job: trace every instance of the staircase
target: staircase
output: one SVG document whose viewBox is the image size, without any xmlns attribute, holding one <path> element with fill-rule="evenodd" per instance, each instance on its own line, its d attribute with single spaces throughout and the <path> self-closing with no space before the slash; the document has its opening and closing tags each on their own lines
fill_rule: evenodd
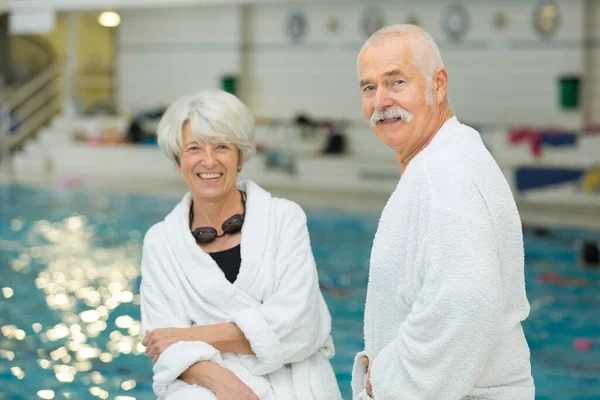
<svg viewBox="0 0 600 400">
<path fill-rule="evenodd" d="M 58 82 L 62 69 L 61 63 L 57 62 L 53 51 L 50 45 L 42 39 L 32 36 L 14 36 L 10 38 L 11 60 L 11 67 L 7 75 L 3 91 L 0 86 L 0 171 L 10 176 L 13 174 L 11 156 L 20 148 L 27 139 L 35 136 L 39 129 L 45 125 L 55 117 L 59 110 L 59 104 L 60 82 Z M 19 48 L 18 57 L 14 50 Z"/>
</svg>

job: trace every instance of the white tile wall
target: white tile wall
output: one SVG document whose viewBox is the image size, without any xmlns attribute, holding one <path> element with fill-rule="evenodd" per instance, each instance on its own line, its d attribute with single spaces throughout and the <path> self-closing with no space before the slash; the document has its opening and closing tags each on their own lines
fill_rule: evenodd
<svg viewBox="0 0 600 400">
<path fill-rule="evenodd" d="M 589 123 L 600 127 L 600 0 L 588 0 L 587 2 L 589 9 L 588 19 L 590 27 L 588 49 L 589 49 L 588 60 L 588 67 L 589 75 L 585 83 L 587 87 L 588 95 L 587 99 L 588 103 Z"/>
<path fill-rule="evenodd" d="M 237 6 L 224 7 L 178 8 L 142 11 L 138 10 L 125 11 L 121 13 L 122 21 L 118 34 L 118 59 L 117 63 L 118 101 L 120 109 L 126 111 L 134 111 L 147 107 L 166 105 L 181 96 L 202 89 L 219 87 L 221 76 L 227 74 L 239 74 L 240 64 L 239 38 L 240 20 L 240 11 Z"/>
<path fill-rule="evenodd" d="M 552 42 L 540 40 L 531 26 L 533 2 L 512 1 L 498 2 L 461 1 L 470 11 L 472 25 L 462 44 L 451 43 L 441 30 L 441 14 L 446 2 L 378 2 L 386 15 L 388 23 L 402 23 L 414 14 L 438 42 L 450 76 L 450 97 L 454 110 L 460 118 L 477 125 L 496 124 L 522 124 L 582 126 L 582 112 L 564 112 L 560 110 L 557 75 L 583 72 L 582 24 L 582 1 L 560 1 L 563 17 L 560 30 Z M 357 87 L 356 59 L 362 40 L 358 22 L 363 11 L 368 6 L 363 3 L 348 3 L 340 12 L 339 5 L 325 4 L 304 8 L 310 22 L 309 32 L 304 43 L 294 46 L 281 37 L 283 22 L 293 6 L 255 6 L 251 17 L 261 29 L 254 29 L 252 57 L 254 65 L 252 79 L 257 89 L 251 102 L 256 113 L 267 115 L 292 115 L 299 110 L 305 110 L 314 114 L 353 118 L 360 117 L 360 98 Z M 336 40 L 325 30 L 327 18 L 336 14 L 342 16 L 343 33 Z M 508 16 L 509 24 L 505 31 L 496 32 L 491 22 L 494 15 L 501 10 Z"/>
<path fill-rule="evenodd" d="M 461 43 L 451 43 L 441 30 L 441 14 L 448 2 L 442 0 L 426 1 L 365 1 L 245 5 L 243 25 L 241 8 L 234 6 L 177 10 L 131 11 L 124 13 L 119 33 L 119 99 L 122 110 L 162 104 L 192 90 L 217 86 L 221 74 L 237 72 L 244 77 L 242 98 L 259 116 L 288 117 L 302 111 L 321 117 L 361 119 L 360 96 L 357 83 L 356 58 L 363 40 L 360 24 L 362 13 L 369 4 L 377 4 L 384 10 L 387 23 L 401 23 L 414 14 L 438 42 L 450 76 L 450 100 L 458 117 L 475 125 L 522 125 L 580 127 L 584 123 L 582 110 L 564 111 L 560 109 L 557 77 L 563 74 L 584 74 L 584 19 L 587 7 L 592 7 L 600 22 L 600 2 L 592 0 L 557 0 L 562 12 L 561 27 L 552 40 L 540 39 L 532 27 L 533 0 L 508 0 L 502 1 L 456 0 L 468 8 L 471 18 L 471 29 Z M 285 34 L 285 22 L 292 10 L 304 10 L 308 21 L 308 33 L 300 43 L 293 43 Z M 593 119 L 600 122 L 600 71 L 586 80 L 594 86 L 589 95 L 592 99 Z M 495 29 L 491 21 L 498 11 L 508 16 L 508 26 L 503 32 Z M 600 65 L 600 29 L 596 25 L 593 54 L 596 65 Z M 330 18 L 337 18 L 341 29 L 336 34 L 328 30 Z"/>
</svg>

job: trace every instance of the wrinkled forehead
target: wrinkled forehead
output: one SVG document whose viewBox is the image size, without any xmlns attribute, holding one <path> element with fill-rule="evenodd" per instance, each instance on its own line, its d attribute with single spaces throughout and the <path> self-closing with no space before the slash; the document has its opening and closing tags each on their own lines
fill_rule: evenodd
<svg viewBox="0 0 600 400">
<path fill-rule="evenodd" d="M 358 68 L 359 78 L 361 79 L 378 77 L 391 70 L 400 70 L 407 74 L 414 73 L 415 68 L 413 60 L 412 50 L 406 42 L 397 38 L 384 38 L 376 41 L 365 48 L 361 54 L 358 61 Z"/>
</svg>

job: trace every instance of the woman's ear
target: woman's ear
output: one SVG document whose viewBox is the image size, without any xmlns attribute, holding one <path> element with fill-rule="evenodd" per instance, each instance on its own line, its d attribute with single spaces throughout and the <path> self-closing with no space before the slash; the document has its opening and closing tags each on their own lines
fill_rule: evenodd
<svg viewBox="0 0 600 400">
<path fill-rule="evenodd" d="M 180 156 L 175 155 L 174 160 L 175 164 L 175 168 L 178 173 L 181 173 L 181 160 Z M 181 155 L 181 152 L 180 153 Z"/>
<path fill-rule="evenodd" d="M 243 167 L 244 163 L 243 157 L 242 153 L 238 151 L 238 164 L 237 173 L 240 173 Z"/>
</svg>

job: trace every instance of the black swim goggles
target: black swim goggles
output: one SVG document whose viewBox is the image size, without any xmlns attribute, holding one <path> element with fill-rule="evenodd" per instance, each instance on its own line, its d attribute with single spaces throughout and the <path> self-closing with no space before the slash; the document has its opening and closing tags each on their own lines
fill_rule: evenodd
<svg viewBox="0 0 600 400">
<path fill-rule="evenodd" d="M 244 213 L 234 215 L 225 221 L 222 225 L 223 234 L 219 235 L 216 229 L 212 227 L 201 227 L 196 229 L 191 232 L 196 241 L 201 244 L 207 244 L 212 242 L 217 238 L 225 236 L 227 234 L 234 234 L 241 231 L 245 218 L 246 207 L 245 192 L 239 191 L 240 192 Z M 193 209 L 193 201 L 192 201 L 189 214 L 189 218 L 190 230 L 194 218 Z"/>
</svg>

